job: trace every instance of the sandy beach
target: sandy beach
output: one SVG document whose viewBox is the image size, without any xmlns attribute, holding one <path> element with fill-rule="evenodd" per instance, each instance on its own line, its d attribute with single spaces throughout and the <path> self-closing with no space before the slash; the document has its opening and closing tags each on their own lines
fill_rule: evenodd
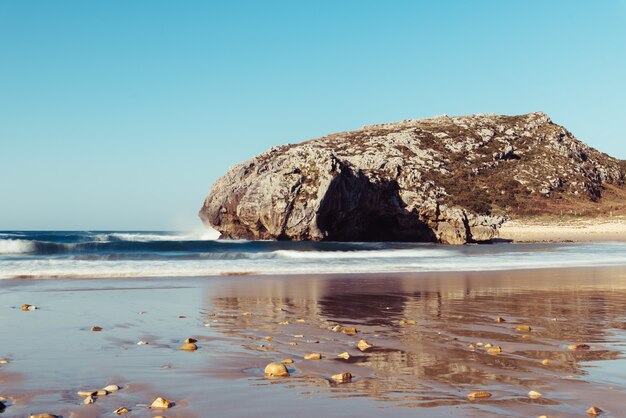
<svg viewBox="0 0 626 418">
<path fill-rule="evenodd" d="M 585 411 L 594 404 L 606 411 L 604 416 L 621 416 L 626 385 L 626 324 L 623 311 L 626 301 L 626 268 L 520 270 L 495 272 L 356 275 L 249 276 L 189 278 L 61 280 L 0 280 L 0 316 L 3 324 L 0 357 L 8 363 L 0 365 L 0 394 L 6 407 L 3 417 L 22 417 L 45 412 L 68 418 L 111 416 L 122 405 L 130 410 L 129 416 L 146 417 L 222 417 L 409 416 L 524 417 L 546 415 L 552 417 L 586 416 Z M 77 391 L 100 389 L 112 383 L 122 388 L 85 406 Z M 267 363 L 290 359 L 288 378 L 266 379 L 263 370 Z M 145 407 L 159 395 L 175 403 L 167 410 L 150 410 Z M 178 351 L 186 337 L 197 339 L 197 352 Z M 333 383 L 331 375 L 351 372 L 352 382 Z M 491 398 L 470 400 L 466 397 L 472 391 L 489 391 Z M 356 336 L 341 332 L 336 326 L 357 328 Z M 373 346 L 362 352 L 356 346 L 361 339 Z M 321 360 L 304 360 L 309 353 L 321 353 Z M 590 349 L 570 350 L 568 345 L 587 344 Z M 37 310 L 21 311 L 23 303 L 35 305 Z M 528 397 L 530 390 L 543 394 L 535 400 Z M 530 325 L 531 331 L 515 330 L 518 325 Z M 347 351 L 348 360 L 337 356 Z"/>
<path fill-rule="evenodd" d="M 626 217 L 599 218 L 587 218 L 560 220 L 550 219 L 551 220 L 533 219 L 511 220 L 502 226 L 499 232 L 499 238 L 519 242 L 589 242 L 612 241 L 626 241 Z"/>
</svg>

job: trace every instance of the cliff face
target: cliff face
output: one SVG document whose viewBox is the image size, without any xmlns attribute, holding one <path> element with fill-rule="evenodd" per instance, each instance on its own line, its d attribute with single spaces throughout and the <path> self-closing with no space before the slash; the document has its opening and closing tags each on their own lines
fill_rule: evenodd
<svg viewBox="0 0 626 418">
<path fill-rule="evenodd" d="M 497 236 L 497 229 L 509 215 L 542 209 L 541 202 L 548 200 L 568 202 L 599 201 L 606 185 L 621 186 L 624 180 L 624 164 L 583 144 L 564 128 L 555 124 L 542 112 L 518 116 L 478 115 L 459 117 L 441 117 L 367 126 L 359 130 L 334 134 L 298 144 L 279 146 L 234 167 L 215 182 L 199 214 L 204 223 L 220 231 L 224 238 L 361 241 L 435 241 L 453 244 L 486 241 Z"/>
</svg>

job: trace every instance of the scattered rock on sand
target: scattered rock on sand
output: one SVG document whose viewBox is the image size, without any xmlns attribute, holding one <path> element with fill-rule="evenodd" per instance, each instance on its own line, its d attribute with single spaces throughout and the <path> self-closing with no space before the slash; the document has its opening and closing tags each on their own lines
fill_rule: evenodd
<svg viewBox="0 0 626 418">
<path fill-rule="evenodd" d="M 195 343 L 198 341 L 196 339 L 192 338 L 188 338 L 184 340 L 185 345 L 186 344 Z"/>
<path fill-rule="evenodd" d="M 95 391 L 95 396 L 105 396 L 109 394 L 110 393 L 106 390 L 103 389 Z"/>
<path fill-rule="evenodd" d="M 121 415 L 126 414 L 130 412 L 126 407 L 121 407 L 117 409 L 113 412 L 117 415 Z"/>
<path fill-rule="evenodd" d="M 543 364 L 541 365 L 548 365 L 550 364 L 550 360 L 548 359 L 543 359 L 541 363 Z"/>
<path fill-rule="evenodd" d="M 344 352 L 340 354 L 337 356 L 343 359 L 347 359 L 346 360 L 350 358 L 350 356 L 348 352 Z"/>
<path fill-rule="evenodd" d="M 589 345 L 585 344 L 574 344 L 576 345 L 572 345 L 568 346 L 568 349 L 573 350 L 589 350 L 591 347 Z"/>
<path fill-rule="evenodd" d="M 101 390 L 103 390 L 109 392 L 115 392 L 120 390 L 121 389 L 118 385 L 110 384 L 112 385 L 108 385 Z"/>
<path fill-rule="evenodd" d="M 157 397 L 152 403 L 150 406 L 151 409 L 167 409 L 173 406 L 172 402 L 162 397 Z"/>
<path fill-rule="evenodd" d="M 330 329 L 334 332 L 341 332 L 343 329 L 343 327 L 339 325 L 336 325 Z"/>
<path fill-rule="evenodd" d="M 9 360 L 7 359 L 0 359 L 0 365 L 7 364 L 9 363 Z"/>
<path fill-rule="evenodd" d="M 78 391 L 77 394 L 82 397 L 95 396 L 97 391 Z"/>
<path fill-rule="evenodd" d="M 103 330 L 103 328 L 99 326 L 93 326 L 91 329 L 92 332 L 99 332 Z"/>
<path fill-rule="evenodd" d="M 532 330 L 531 326 L 527 325 L 517 325 L 515 329 L 516 331 L 529 332 Z"/>
<path fill-rule="evenodd" d="M 40 414 L 30 415 L 30 417 L 28 418 L 59 418 L 59 416 L 52 414 L 42 413 L 44 414 Z"/>
<path fill-rule="evenodd" d="M 87 405 L 92 404 L 94 403 L 96 398 L 94 396 L 90 395 L 90 396 L 85 397 L 83 401 L 83 404 Z"/>
<path fill-rule="evenodd" d="M 331 376 L 331 380 L 337 383 L 344 383 L 349 382 L 352 380 L 352 376 L 350 372 L 346 372 L 342 373 Z"/>
<path fill-rule="evenodd" d="M 148 345 L 149 343 L 145 341 L 141 340 L 142 341 L 137 342 L 137 345 Z"/>
<path fill-rule="evenodd" d="M 196 344 L 192 343 L 185 343 L 185 344 L 178 348 L 178 350 L 187 351 L 196 351 L 198 348 Z"/>
<path fill-rule="evenodd" d="M 281 362 L 272 362 L 267 365 L 264 370 L 264 373 L 267 378 L 288 377 L 290 375 L 286 366 Z"/>
<path fill-rule="evenodd" d="M 472 400 L 479 399 L 484 399 L 489 398 L 493 395 L 492 394 L 486 391 L 474 391 L 476 392 L 472 392 L 467 395 L 468 399 Z"/>
<path fill-rule="evenodd" d="M 540 392 L 539 392 L 531 390 L 528 393 L 529 398 L 533 399 L 537 399 L 543 396 L 542 395 Z"/>
<path fill-rule="evenodd" d="M 285 364 L 293 364 L 294 362 L 294 360 L 292 359 L 285 359 L 280 362 L 280 363 Z"/>
<path fill-rule="evenodd" d="M 499 323 L 506 322 L 506 321 L 503 317 L 497 316 L 495 319 L 495 321 Z"/>
<path fill-rule="evenodd" d="M 592 406 L 586 411 L 588 415 L 596 416 L 602 414 L 604 411 L 598 407 L 594 406 Z"/>
<path fill-rule="evenodd" d="M 347 335 L 354 335 L 359 331 L 354 327 L 347 327 L 342 329 L 342 332 Z"/>
<path fill-rule="evenodd" d="M 368 343 L 364 340 L 362 338 L 357 344 L 357 348 L 362 352 L 372 347 L 374 347 Z"/>
<path fill-rule="evenodd" d="M 494 347 L 488 348 L 487 352 L 490 354 L 499 354 L 503 351 L 502 350 L 500 346 L 496 346 Z"/>
<path fill-rule="evenodd" d="M 21 307 L 21 310 L 24 311 L 33 311 L 39 309 L 36 306 L 27 304 L 23 304 Z"/>
<path fill-rule="evenodd" d="M 319 353 L 312 353 L 308 354 L 305 354 L 304 357 L 305 360 L 318 360 L 322 358 L 322 355 Z"/>
</svg>

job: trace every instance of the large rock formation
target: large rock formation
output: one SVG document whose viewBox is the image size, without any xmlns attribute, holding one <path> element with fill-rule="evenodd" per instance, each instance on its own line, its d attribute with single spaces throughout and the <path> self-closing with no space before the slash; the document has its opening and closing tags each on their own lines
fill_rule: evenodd
<svg viewBox="0 0 626 418">
<path fill-rule="evenodd" d="M 624 178 L 624 164 L 583 144 L 564 128 L 555 124 L 542 112 L 518 116 L 478 115 L 459 117 L 442 116 L 433 118 L 367 126 L 359 130 L 335 134 L 294 145 L 277 146 L 258 156 L 236 166 L 215 182 L 199 214 L 204 223 L 220 231 L 225 238 L 307 240 L 367 241 L 434 241 L 453 244 L 487 241 L 497 236 L 497 230 L 510 214 L 555 209 L 542 201 L 599 201 L 606 185 L 622 186 Z"/>
</svg>

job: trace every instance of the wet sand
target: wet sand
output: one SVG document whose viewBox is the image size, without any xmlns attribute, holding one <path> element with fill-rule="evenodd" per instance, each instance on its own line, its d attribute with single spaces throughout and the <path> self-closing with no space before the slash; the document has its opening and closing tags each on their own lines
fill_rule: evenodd
<svg viewBox="0 0 626 418">
<path fill-rule="evenodd" d="M 626 218 L 622 216 L 607 218 L 585 218 L 565 220 L 557 220 L 521 219 L 508 221 L 499 230 L 499 238 L 516 242 L 595 242 L 618 241 L 626 241 Z"/>
<path fill-rule="evenodd" d="M 10 361 L 0 366 L 0 393 L 7 407 L 2 416 L 17 417 L 46 412 L 68 417 L 116 416 L 111 412 L 124 405 L 133 417 L 259 417 L 377 416 L 558 417 L 587 416 L 585 412 L 592 404 L 604 409 L 606 418 L 623 416 L 623 399 L 626 388 L 626 268 L 562 269 L 460 273 L 318 276 L 245 276 L 194 278 L 56 280 L 0 280 L 0 357 Z M 295 362 L 288 365 L 291 377 L 266 380 L 262 371 L 267 363 L 289 358 Z M 121 391 L 97 398 L 92 405 L 83 405 L 77 390 L 99 389 L 109 384 L 121 385 Z M 159 395 L 173 401 L 176 406 L 164 411 L 151 411 L 139 404 L 148 404 Z M 195 353 L 176 350 L 188 336 L 198 339 Z M 329 381 L 331 375 L 350 371 L 353 382 L 337 384 Z M 489 399 L 470 401 L 466 394 L 483 389 L 493 394 Z M 336 325 L 358 328 L 356 336 L 330 330 Z M 374 346 L 362 353 L 355 346 L 362 338 Z M 486 344 L 502 347 L 501 354 L 488 354 Z M 322 353 L 322 360 L 303 360 L 307 353 Z M 571 344 L 588 344 L 589 350 L 568 350 Z M 544 394 L 539 400 L 527 397 L 530 389 Z M 24 302 L 40 307 L 34 311 L 21 311 Z M 531 332 L 515 331 L 520 324 L 531 325 Z M 336 356 L 344 351 L 351 355 L 347 361 Z M 104 328 L 99 332 L 91 332 L 92 325 Z M 498 315 L 507 322 L 495 322 Z"/>
</svg>

